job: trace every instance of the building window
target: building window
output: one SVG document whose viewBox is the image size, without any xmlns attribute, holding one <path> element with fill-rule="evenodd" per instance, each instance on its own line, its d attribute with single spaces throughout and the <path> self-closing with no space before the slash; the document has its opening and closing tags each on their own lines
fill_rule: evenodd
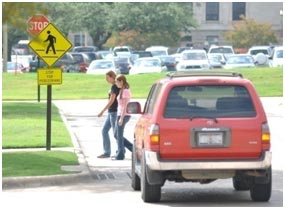
<svg viewBox="0 0 285 209">
<path fill-rule="evenodd" d="M 217 36 L 206 36 L 206 40 L 209 46 L 214 45 L 218 45 L 219 44 L 218 39 L 219 41 L 219 37 Z"/>
<path fill-rule="evenodd" d="M 76 34 L 78 35 L 74 35 L 74 45 L 77 46 L 84 46 L 85 44 L 85 35 L 83 34 Z"/>
<path fill-rule="evenodd" d="M 218 21 L 219 19 L 219 3 L 217 2 L 209 2 L 207 3 L 206 4 L 206 21 Z"/>
<path fill-rule="evenodd" d="M 246 10 L 246 3 L 244 2 L 233 2 L 232 5 L 232 20 L 237 21 L 237 20 L 241 20 L 240 16 L 242 15 L 245 16 Z"/>
</svg>

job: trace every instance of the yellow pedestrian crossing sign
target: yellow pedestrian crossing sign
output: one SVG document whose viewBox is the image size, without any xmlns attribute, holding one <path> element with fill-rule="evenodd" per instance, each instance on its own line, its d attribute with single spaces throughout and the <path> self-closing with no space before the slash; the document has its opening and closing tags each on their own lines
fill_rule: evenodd
<svg viewBox="0 0 285 209">
<path fill-rule="evenodd" d="M 29 47 L 49 66 L 51 66 L 59 60 L 72 46 L 72 45 L 68 39 L 66 39 L 64 35 L 51 23 L 49 23 L 40 33 L 29 42 Z"/>
</svg>

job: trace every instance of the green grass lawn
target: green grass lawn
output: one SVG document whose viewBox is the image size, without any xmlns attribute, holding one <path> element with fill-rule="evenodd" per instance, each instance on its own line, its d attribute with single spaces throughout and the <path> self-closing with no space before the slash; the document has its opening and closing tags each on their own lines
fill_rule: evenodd
<svg viewBox="0 0 285 209">
<path fill-rule="evenodd" d="M 46 104 L 42 103 L 22 102 L 2 102 L 2 149 L 13 148 L 46 148 Z M 15 176 L 30 176 L 62 174 L 69 173 L 60 169 L 60 165 L 78 165 L 78 160 L 76 154 L 71 152 L 56 151 L 52 151 L 34 152 L 22 152 L 2 153 L 2 177 Z M 56 107 L 52 105 L 52 112 L 51 147 L 73 147 L 70 136 L 60 116 Z"/>
<path fill-rule="evenodd" d="M 2 148 L 37 148 L 46 146 L 46 103 L 19 102 L 2 102 Z M 58 112 L 57 106 L 52 105 L 51 140 L 51 147 L 73 147 L 69 134 Z"/>
<path fill-rule="evenodd" d="M 93 75 L 70 73 L 63 73 L 63 81 L 62 85 L 52 85 L 52 99 L 101 99 L 107 97 L 107 92 L 110 86 L 106 81 L 104 75 Z M 2 100 L 37 100 L 37 73 L 13 74 L 2 73 Z M 269 68 L 261 67 L 263 68 L 247 69 L 238 69 L 234 70 L 242 73 L 245 77 L 253 82 L 260 96 L 283 96 L 283 72 L 282 68 Z M 165 77 L 165 73 L 154 73 L 152 74 L 126 75 L 130 84 L 133 98 L 146 98 L 150 88 L 153 83 L 160 78 Z M 46 86 L 41 86 L 41 99 L 46 99 Z"/>
<path fill-rule="evenodd" d="M 61 165 L 78 165 L 78 161 L 76 156 L 73 152 L 59 151 L 39 151 L 35 152 L 27 152 L 5 153 L 2 154 L 2 176 L 5 177 L 33 176 L 41 176 L 61 174 L 66 174 L 71 172 L 61 170 Z"/>
</svg>

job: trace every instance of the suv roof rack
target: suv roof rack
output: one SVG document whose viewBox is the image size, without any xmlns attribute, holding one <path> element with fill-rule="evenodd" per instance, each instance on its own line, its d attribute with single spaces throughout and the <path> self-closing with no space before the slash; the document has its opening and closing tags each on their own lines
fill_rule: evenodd
<svg viewBox="0 0 285 209">
<path fill-rule="evenodd" d="M 241 73 L 237 72 L 233 72 L 217 71 L 184 71 L 181 71 L 177 72 L 172 72 L 167 74 L 167 77 L 173 78 L 178 77 L 183 77 L 200 76 L 217 76 L 234 77 L 238 77 L 243 78 L 243 75 Z"/>
</svg>

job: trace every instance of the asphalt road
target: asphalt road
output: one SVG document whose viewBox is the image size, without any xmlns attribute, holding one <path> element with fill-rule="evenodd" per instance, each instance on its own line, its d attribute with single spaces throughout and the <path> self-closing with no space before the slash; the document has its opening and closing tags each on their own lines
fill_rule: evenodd
<svg viewBox="0 0 285 209">
<path fill-rule="evenodd" d="M 53 101 L 60 110 L 63 118 L 67 125 L 75 145 L 75 149 L 82 154 L 82 163 L 86 165 L 89 175 L 83 176 L 73 182 L 52 184 L 38 187 L 22 187 L 3 190 L 1 196 L 5 197 L 1 203 L 6 202 L 13 206 L 18 206 L 18 208 L 38 208 L 38 205 L 33 203 L 34 200 L 39 200 L 42 208 L 76 207 L 93 208 L 114 206 L 127 207 L 141 207 L 145 208 L 162 207 L 187 207 L 214 207 L 270 207 L 283 207 L 283 193 L 284 143 L 282 130 L 284 127 L 284 110 L 283 106 L 284 102 L 282 98 L 261 98 L 267 114 L 271 131 L 272 141 L 273 163 L 273 185 L 272 196 L 269 202 L 262 203 L 252 202 L 248 191 L 234 191 L 231 179 L 222 180 L 218 180 L 210 184 L 202 185 L 195 183 L 177 183 L 167 182 L 162 189 L 162 198 L 160 203 L 152 204 L 143 203 L 140 197 L 140 192 L 133 191 L 130 185 L 131 181 L 130 176 L 131 153 L 127 152 L 125 161 L 114 161 L 110 159 L 98 159 L 96 156 L 102 153 L 102 147 L 101 128 L 105 117 L 99 118 L 96 116 L 101 109 L 106 104 L 106 100 L 64 101 Z M 127 138 L 132 139 L 134 126 L 138 116 L 133 116 L 127 127 L 126 132 Z M 115 139 L 111 137 L 113 155 L 116 149 Z M 143 104 L 144 100 L 138 100 Z"/>
</svg>

